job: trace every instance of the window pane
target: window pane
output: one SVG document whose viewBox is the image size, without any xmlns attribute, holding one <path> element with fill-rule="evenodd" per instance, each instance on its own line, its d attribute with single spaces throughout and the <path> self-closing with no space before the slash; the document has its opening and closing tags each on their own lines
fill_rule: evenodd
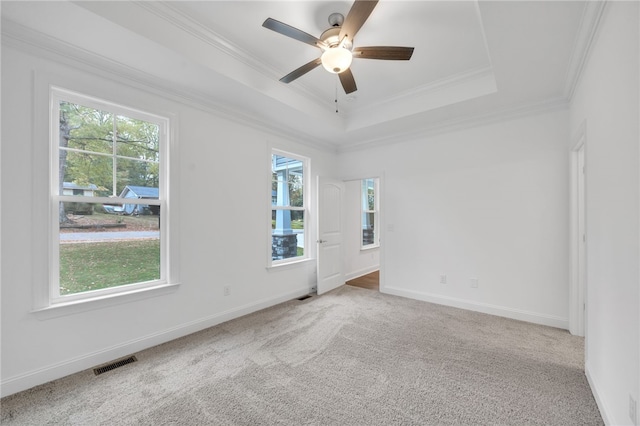
<svg viewBox="0 0 640 426">
<path fill-rule="evenodd" d="M 303 207 L 304 203 L 303 202 L 304 198 L 303 189 L 303 183 L 302 168 L 298 172 L 290 173 L 289 176 L 289 198 L 291 206 L 299 207 Z"/>
<path fill-rule="evenodd" d="M 111 157 L 102 155 L 71 151 L 60 150 L 60 164 L 63 168 L 63 179 L 60 183 L 61 195 L 102 196 L 107 196 L 112 194 L 112 186 L 113 178 L 112 174 L 113 166 L 113 161 Z"/>
<path fill-rule="evenodd" d="M 116 160 L 117 167 L 116 180 L 116 195 L 129 198 L 149 198 L 158 199 L 159 169 L 159 164 L 150 162 L 118 158 Z M 123 192 L 127 186 L 133 186 L 140 187 L 145 189 L 138 191 L 129 191 Z"/>
<path fill-rule="evenodd" d="M 272 179 L 271 196 L 272 204 L 273 206 L 278 205 L 278 192 L 279 184 L 278 177 L 276 173 L 272 173 Z"/>
<path fill-rule="evenodd" d="M 272 155 L 272 205 L 304 207 L 304 188 L 303 163 L 302 161 L 278 155 Z"/>
<path fill-rule="evenodd" d="M 116 106 L 93 98 L 80 99 L 82 95 L 72 95 L 79 103 L 59 101 L 59 119 L 52 123 L 53 143 L 58 149 L 51 158 L 51 165 L 58 173 L 59 187 L 53 190 L 52 201 L 58 208 L 59 217 L 57 231 L 58 240 L 53 242 L 60 256 L 52 261 L 57 264 L 60 295 L 77 295 L 96 290 L 150 282 L 154 285 L 165 276 L 166 267 L 161 262 L 160 199 L 159 187 L 168 184 L 160 181 L 160 143 L 166 142 L 162 129 L 165 124 L 152 124 L 151 120 L 158 122 L 156 117 L 139 112 L 131 113 L 144 120 L 128 118 L 128 108 Z M 94 197 L 116 197 L 121 195 L 128 198 L 123 200 L 113 199 L 113 204 L 99 204 Z M 65 94 L 55 88 L 51 95 L 57 100 Z M 71 202 L 59 200 L 58 196 L 75 196 Z M 100 105 L 95 109 L 80 104 Z"/>
<path fill-rule="evenodd" d="M 376 208 L 377 210 L 376 190 L 377 178 L 362 179 L 361 195 L 362 197 L 362 214 L 361 218 L 362 228 L 361 242 L 363 247 L 378 244 L 378 238 L 376 226 L 377 215 Z"/>
<path fill-rule="evenodd" d="M 63 101 L 60 104 L 60 136 L 59 141 L 60 147 L 66 147 L 88 151 L 109 153 L 113 153 L 113 114 L 106 112 Z"/>
<path fill-rule="evenodd" d="M 278 260 L 296 257 L 304 255 L 304 211 L 280 210 L 272 210 L 272 260 Z"/>
<path fill-rule="evenodd" d="M 93 212 L 92 216 L 69 214 L 67 223 L 61 223 L 59 232 L 60 268 L 60 295 L 66 295 L 160 279 L 160 210 L 157 205 L 154 213 L 138 216 L 124 216 L 118 213 L 118 206 L 104 206 L 100 204 L 86 203 Z"/>
<path fill-rule="evenodd" d="M 375 243 L 375 213 L 363 213 L 362 222 L 362 246 L 370 245 Z"/>
<path fill-rule="evenodd" d="M 272 240 L 271 238 L 272 257 L 274 261 L 305 256 L 305 249 L 304 232 L 306 213 L 304 202 L 305 168 L 306 160 L 301 160 L 282 155 L 272 154 L 271 158 L 272 172 L 271 198 L 273 207 L 271 214 Z"/>
<path fill-rule="evenodd" d="M 117 116 L 117 155 L 133 158 L 153 161 L 157 162 L 159 159 L 159 127 L 155 124 L 121 116 Z"/>
<path fill-rule="evenodd" d="M 362 189 L 363 193 L 363 203 L 365 210 L 375 210 L 375 192 L 374 179 L 365 179 L 362 181 L 363 187 Z"/>
</svg>

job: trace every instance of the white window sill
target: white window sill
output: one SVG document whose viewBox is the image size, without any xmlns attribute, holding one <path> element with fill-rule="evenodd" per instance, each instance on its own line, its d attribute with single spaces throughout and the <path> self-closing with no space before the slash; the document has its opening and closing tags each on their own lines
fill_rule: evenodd
<svg viewBox="0 0 640 426">
<path fill-rule="evenodd" d="M 375 245 L 370 245 L 363 247 L 361 247 L 360 251 L 366 251 L 374 249 L 377 249 L 381 246 L 378 244 L 373 244 Z"/>
<path fill-rule="evenodd" d="M 287 262 L 272 264 L 266 267 L 268 271 L 288 269 L 303 264 L 313 261 L 315 262 L 315 258 L 304 258 L 302 259 L 289 261 Z"/>
<path fill-rule="evenodd" d="M 38 308 L 31 311 L 39 320 L 44 320 L 93 310 L 108 307 L 172 293 L 176 291 L 180 284 L 178 283 L 173 283 L 119 293 L 111 294 L 88 299 L 76 300 L 65 303 L 58 303 L 42 308 Z"/>
</svg>

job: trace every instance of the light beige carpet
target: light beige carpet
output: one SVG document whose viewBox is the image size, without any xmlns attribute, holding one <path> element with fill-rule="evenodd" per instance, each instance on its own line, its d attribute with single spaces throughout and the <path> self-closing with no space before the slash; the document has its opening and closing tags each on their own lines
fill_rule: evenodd
<svg viewBox="0 0 640 426">
<path fill-rule="evenodd" d="M 373 291 L 345 286 L 325 295 L 301 301 L 294 300 L 136 354 L 138 361 L 95 377 L 91 369 L 0 400 L 3 424 L 36 425 L 54 424 L 103 425 L 444 425 L 598 425 L 603 423 L 583 372 L 583 340 L 562 330 L 386 295 Z"/>
</svg>

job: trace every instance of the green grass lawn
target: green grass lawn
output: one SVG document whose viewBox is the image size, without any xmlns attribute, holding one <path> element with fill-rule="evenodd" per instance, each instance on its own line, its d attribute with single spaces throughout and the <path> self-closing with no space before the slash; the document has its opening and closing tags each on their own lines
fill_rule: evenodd
<svg viewBox="0 0 640 426">
<path fill-rule="evenodd" d="M 153 240 L 134 240 L 111 242 L 60 244 L 60 293 L 64 295 L 159 279 L 160 275 L 160 242 L 157 238 Z"/>
<path fill-rule="evenodd" d="M 291 229 L 304 229 L 304 224 L 302 220 L 292 220 L 291 223 Z M 276 220 L 272 220 L 272 229 L 275 229 Z"/>
</svg>

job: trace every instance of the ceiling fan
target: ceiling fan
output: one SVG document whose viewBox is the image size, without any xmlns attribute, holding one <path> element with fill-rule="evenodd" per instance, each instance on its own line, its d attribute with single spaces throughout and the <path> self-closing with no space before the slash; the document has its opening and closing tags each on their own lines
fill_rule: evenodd
<svg viewBox="0 0 640 426">
<path fill-rule="evenodd" d="M 322 64 L 327 71 L 338 75 L 344 90 L 348 94 L 358 90 L 350 67 L 353 58 L 388 60 L 409 60 L 413 53 L 414 47 L 379 46 L 369 47 L 353 47 L 354 37 L 368 18 L 378 2 L 377 0 L 355 0 L 345 19 L 342 14 L 334 13 L 329 16 L 330 28 L 325 31 L 317 38 L 296 28 L 268 17 L 262 25 L 266 28 L 321 49 L 323 53 L 320 57 L 298 68 L 280 79 L 281 82 L 289 83 L 302 76 Z"/>
</svg>

